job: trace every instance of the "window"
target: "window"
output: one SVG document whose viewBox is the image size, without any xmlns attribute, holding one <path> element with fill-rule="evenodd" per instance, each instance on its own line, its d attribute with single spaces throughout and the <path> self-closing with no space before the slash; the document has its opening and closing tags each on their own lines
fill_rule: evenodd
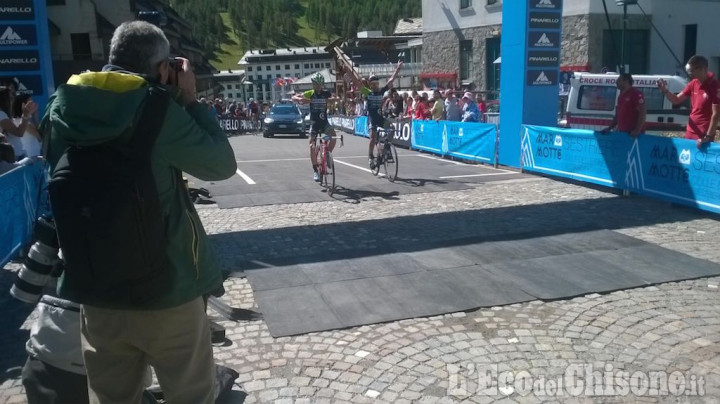
<svg viewBox="0 0 720 404">
<path fill-rule="evenodd" d="M 486 76 L 486 89 L 489 91 L 499 91 L 500 87 L 500 63 L 494 63 L 500 56 L 501 46 L 499 37 L 494 37 L 485 39 L 485 52 L 486 56 L 485 60 Z M 494 94 L 488 94 L 488 98 L 492 95 L 494 98 Z"/>
<path fill-rule="evenodd" d="M 581 86 L 579 90 L 579 95 L 577 103 L 578 109 L 585 110 L 599 110 L 610 111 L 614 110 L 617 96 L 617 90 L 615 87 L 607 86 L 589 86 Z"/>
<path fill-rule="evenodd" d="M 276 78 L 281 78 L 281 74 L 276 74 Z"/>
<path fill-rule="evenodd" d="M 326 62 L 325 65 L 326 68 L 330 68 L 330 63 L 328 62 Z"/>
<path fill-rule="evenodd" d="M 92 56 L 89 33 L 76 33 L 71 35 L 71 42 L 73 57 L 74 60 L 91 60 Z"/>
<path fill-rule="evenodd" d="M 281 68 L 281 66 L 280 65 L 276 65 L 275 68 L 275 70 L 280 70 Z"/>
<path fill-rule="evenodd" d="M 684 51 L 684 56 L 683 61 L 689 60 L 692 56 L 696 54 L 697 42 L 697 24 L 693 24 L 689 25 L 685 25 Z"/>
<path fill-rule="evenodd" d="M 487 0 L 486 4 L 487 6 L 491 6 L 497 4 L 498 2 L 498 0 Z"/>
<path fill-rule="evenodd" d="M 315 63 L 315 68 L 320 68 L 321 67 L 320 63 Z"/>
<path fill-rule="evenodd" d="M 648 74 L 650 39 L 649 30 L 635 30 L 627 29 L 625 36 L 625 58 L 624 63 L 628 65 L 630 74 Z M 613 44 L 613 37 L 608 29 L 603 31 L 603 41 L 602 66 L 611 71 L 618 71 L 616 67 L 620 65 L 620 54 L 622 51 L 622 30 L 614 30 L 614 47 Z M 615 47 L 618 50 L 614 51 Z"/>
<path fill-rule="evenodd" d="M 271 70 L 271 66 L 269 65 L 266 66 L 266 71 L 270 71 Z"/>
<path fill-rule="evenodd" d="M 472 40 L 464 40 L 460 42 L 460 80 L 469 80 L 472 76 Z"/>
<path fill-rule="evenodd" d="M 233 98 L 233 94 L 232 93 L 228 93 L 227 96 L 227 98 Z"/>
<path fill-rule="evenodd" d="M 249 81 L 253 81 L 253 75 L 249 75 L 248 78 Z"/>
<path fill-rule="evenodd" d="M 235 89 L 240 89 L 241 87 L 241 85 L 240 84 L 236 84 L 235 87 Z"/>
<path fill-rule="evenodd" d="M 460 9 L 467 9 L 472 7 L 472 0 L 460 0 Z M 490 4 L 490 1 L 492 0 L 488 0 L 488 4 Z"/>
<path fill-rule="evenodd" d="M 646 108 L 648 111 L 653 110 L 662 110 L 664 105 L 665 96 L 661 92 L 659 88 L 655 87 L 637 87 L 644 95 Z"/>
<path fill-rule="evenodd" d="M 307 69 L 311 68 L 310 67 L 310 64 L 306 63 L 305 65 L 304 63 L 304 68 Z"/>
<path fill-rule="evenodd" d="M 267 77 L 268 80 L 272 79 L 272 75 L 270 74 L 268 74 Z"/>
<path fill-rule="evenodd" d="M 240 93 L 236 93 L 236 98 L 242 98 L 242 94 Z"/>
<path fill-rule="evenodd" d="M 285 66 L 285 70 L 289 70 L 290 69 L 290 65 L 288 64 L 286 65 Z"/>
<path fill-rule="evenodd" d="M 252 72 L 253 71 L 253 67 L 252 66 L 248 66 L 247 69 L 248 72 Z"/>
<path fill-rule="evenodd" d="M 300 64 L 295 64 L 294 66 L 295 70 L 299 70 L 300 68 Z"/>
</svg>

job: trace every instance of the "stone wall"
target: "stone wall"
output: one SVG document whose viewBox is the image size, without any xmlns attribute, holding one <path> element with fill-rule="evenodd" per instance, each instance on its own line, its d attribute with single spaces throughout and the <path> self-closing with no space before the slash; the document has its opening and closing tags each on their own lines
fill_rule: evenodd
<svg viewBox="0 0 720 404">
<path fill-rule="evenodd" d="M 473 39 L 473 70 L 471 77 L 473 84 L 472 89 L 478 91 L 486 90 L 486 72 L 485 39 L 493 36 L 493 30 L 501 31 L 501 26 L 497 25 L 427 33 L 423 34 L 422 60 L 423 62 L 422 73 L 459 73 L 459 41 Z M 607 21 L 604 14 L 594 14 L 590 15 L 571 16 L 563 18 L 562 48 L 562 66 L 581 66 L 590 65 L 591 71 L 599 72 L 602 67 L 603 37 L 604 31 L 607 27 Z M 651 29 L 650 24 L 641 16 L 628 16 L 627 29 Z M 622 15 L 610 15 L 613 28 L 618 30 L 622 29 Z"/>
<path fill-rule="evenodd" d="M 496 25 L 427 33 L 423 34 L 422 60 L 423 62 L 422 73 L 457 73 L 460 82 L 459 71 L 459 45 L 462 40 L 473 40 L 473 58 L 469 81 L 472 81 L 471 90 L 480 91 L 486 89 L 486 56 L 485 47 L 486 39 L 494 37 L 493 32 L 499 32 L 500 26 Z"/>
</svg>

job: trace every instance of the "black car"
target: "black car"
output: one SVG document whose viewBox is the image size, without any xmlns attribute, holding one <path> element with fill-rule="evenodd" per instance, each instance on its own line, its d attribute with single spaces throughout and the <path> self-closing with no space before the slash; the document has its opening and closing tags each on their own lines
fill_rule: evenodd
<svg viewBox="0 0 720 404">
<path fill-rule="evenodd" d="M 303 115 L 297 105 L 290 103 L 283 103 L 273 105 L 263 123 L 263 137 L 271 137 L 277 134 L 297 134 L 304 138 L 305 134 L 305 127 Z"/>
</svg>

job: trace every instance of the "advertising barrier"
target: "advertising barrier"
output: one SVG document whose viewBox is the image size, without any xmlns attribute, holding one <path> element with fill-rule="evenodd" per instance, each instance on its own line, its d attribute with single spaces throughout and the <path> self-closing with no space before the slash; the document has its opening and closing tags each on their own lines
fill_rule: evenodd
<svg viewBox="0 0 720 404">
<path fill-rule="evenodd" d="M 0 268 L 18 254 L 18 252 L 32 237 L 33 226 L 37 215 L 47 213 L 47 199 L 43 196 L 39 202 L 41 186 L 44 190 L 46 179 L 46 172 L 40 163 L 18 167 L 0 176 L 0 230 Z"/>
<path fill-rule="evenodd" d="M 412 125 L 409 118 L 404 118 L 400 121 L 392 122 L 391 124 L 395 131 L 392 141 L 396 146 L 409 149 L 411 147 Z M 357 135 L 369 138 L 369 129 L 367 116 L 354 117 L 354 134 Z"/>
<path fill-rule="evenodd" d="M 335 115 L 328 118 L 331 125 L 336 129 L 338 129 L 348 133 L 354 134 L 355 126 L 355 118 L 342 115 Z"/>
<path fill-rule="evenodd" d="M 411 136 L 412 138 L 412 121 L 408 118 L 404 118 L 400 120 L 392 123 L 392 125 L 395 130 L 393 137 L 391 140 L 392 143 L 398 147 L 401 147 L 406 149 L 410 149 L 412 145 Z"/>
<path fill-rule="evenodd" d="M 611 133 L 606 135 L 586 130 L 578 130 L 533 126 L 524 126 L 521 148 L 521 161 L 523 169 L 604 185 L 699 208 L 720 214 L 720 144 L 712 143 L 699 150 L 693 140 L 646 135 L 642 135 L 635 139 L 629 137 L 624 133 Z"/>
<path fill-rule="evenodd" d="M 38 107 L 38 114 L 42 117 L 48 99 L 54 90 L 52 62 L 50 51 L 50 44 L 45 0 L 5 0 L 0 2 L 0 85 L 11 85 L 15 87 L 16 93 L 30 95 Z"/>
<path fill-rule="evenodd" d="M 432 121 L 412 120 L 411 140 L 413 149 L 424 150 L 444 156 L 451 156 L 463 159 L 492 164 L 495 160 L 496 127 L 492 124 L 455 122 L 449 121 Z"/>
<path fill-rule="evenodd" d="M 254 130 L 253 126 L 252 121 L 248 119 L 234 118 L 218 118 L 218 122 L 220 126 L 226 134 L 234 134 L 248 132 Z"/>
<path fill-rule="evenodd" d="M 355 135 L 363 136 L 369 138 L 368 123 L 367 116 L 360 116 L 355 118 L 354 123 L 354 131 Z"/>
</svg>

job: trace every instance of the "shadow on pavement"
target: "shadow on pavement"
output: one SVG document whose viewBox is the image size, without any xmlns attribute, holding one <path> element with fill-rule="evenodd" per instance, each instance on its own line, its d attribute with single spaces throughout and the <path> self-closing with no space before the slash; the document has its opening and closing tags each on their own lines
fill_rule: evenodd
<svg viewBox="0 0 720 404">
<path fill-rule="evenodd" d="M 413 187 L 420 187 L 424 186 L 428 184 L 440 184 L 440 185 L 449 183 L 448 181 L 428 179 L 418 178 L 420 179 L 410 178 L 401 178 L 399 177 L 395 179 L 395 184 L 407 185 Z"/>
<path fill-rule="evenodd" d="M 337 185 L 332 197 L 347 203 L 358 204 L 365 198 L 378 197 L 388 200 L 397 200 L 399 196 L 399 192 L 397 191 L 385 192 L 351 189 L 340 186 Z"/>
<path fill-rule="evenodd" d="M 601 229 L 613 230 L 664 223 L 684 222 L 704 218 L 717 218 L 713 215 L 695 210 L 674 208 L 668 203 L 641 197 L 611 197 L 605 198 L 567 201 L 533 205 L 478 209 L 466 211 L 415 215 L 411 205 L 407 207 L 407 215 L 376 220 L 246 231 L 211 235 L 212 244 L 219 254 L 226 272 L 235 272 L 274 266 L 372 256 L 398 251 L 408 252 L 471 244 L 486 241 L 516 240 Z"/>
</svg>

